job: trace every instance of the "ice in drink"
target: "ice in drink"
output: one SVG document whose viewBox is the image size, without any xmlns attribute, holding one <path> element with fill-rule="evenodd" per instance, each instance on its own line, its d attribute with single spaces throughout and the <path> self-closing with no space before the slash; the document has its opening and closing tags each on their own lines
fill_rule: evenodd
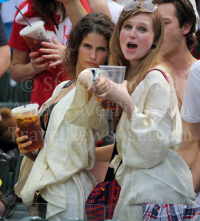
<svg viewBox="0 0 200 221">
<path fill-rule="evenodd" d="M 43 147 L 43 137 L 41 128 L 40 123 L 40 119 L 38 115 L 38 104 L 28 104 L 30 105 L 26 105 L 26 107 L 22 106 L 12 109 L 12 114 L 16 119 L 17 125 L 20 129 L 21 136 L 22 135 L 26 135 L 28 136 L 28 140 L 24 141 L 25 142 L 32 141 L 32 144 L 24 149 L 31 151 L 42 147 Z"/>
</svg>

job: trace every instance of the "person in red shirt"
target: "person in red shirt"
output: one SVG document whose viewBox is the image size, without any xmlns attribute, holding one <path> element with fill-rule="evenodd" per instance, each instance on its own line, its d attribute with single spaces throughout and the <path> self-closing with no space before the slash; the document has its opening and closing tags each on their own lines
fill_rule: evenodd
<svg viewBox="0 0 200 221">
<path fill-rule="evenodd" d="M 62 70 L 60 64 L 61 62 L 50 64 L 50 60 L 44 57 L 36 58 L 38 53 L 34 52 L 30 53 L 30 49 L 24 39 L 18 34 L 24 27 L 28 25 L 20 13 L 17 12 L 15 18 L 10 39 L 9 44 L 13 49 L 13 57 L 10 69 L 12 79 L 18 82 L 26 81 L 31 79 L 33 83 L 32 84 L 31 103 L 38 103 L 40 107 L 51 95 L 57 84 L 64 80 L 62 75 L 58 75 Z M 86 0 L 75 0 L 71 1 L 67 0 L 58 1 L 54 0 L 48 1 L 48 5 L 45 1 L 35 0 L 26 0 L 20 4 L 19 8 L 29 22 L 30 24 L 41 19 L 45 22 L 45 27 L 48 37 L 55 45 L 55 53 L 62 53 L 66 45 L 69 33 L 73 25 L 80 19 L 88 13 L 90 13 L 90 9 Z M 58 59 L 54 53 L 54 60 Z M 106 0 L 102 0 L 103 3 Z"/>
</svg>

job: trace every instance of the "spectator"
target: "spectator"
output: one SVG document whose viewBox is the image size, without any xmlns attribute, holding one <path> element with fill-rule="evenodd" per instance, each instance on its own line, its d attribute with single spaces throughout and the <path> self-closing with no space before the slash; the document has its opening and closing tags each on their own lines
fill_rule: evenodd
<svg viewBox="0 0 200 221">
<path fill-rule="evenodd" d="M 200 82 L 199 75 L 200 77 L 200 62 L 198 59 L 191 67 L 185 92 L 184 97 L 182 109 L 181 111 L 183 120 L 187 122 L 188 126 L 188 127 L 191 132 L 195 137 L 200 138 L 200 107 L 199 100 L 200 92 L 199 88 Z M 200 169 L 199 171 L 200 165 L 200 152 L 199 150 L 194 161 L 192 165 L 191 171 L 192 171 L 194 185 L 195 191 L 198 193 L 196 198 L 196 202 L 200 205 L 200 193 L 199 195 L 200 187 Z"/>
<path fill-rule="evenodd" d="M 162 17 L 164 22 L 165 38 L 163 46 L 163 56 L 164 62 L 168 63 L 170 70 L 173 75 L 174 83 L 177 93 L 177 94 L 180 99 L 180 108 L 182 103 L 189 74 L 191 66 L 196 62 L 196 59 L 192 56 L 191 51 L 195 44 L 195 39 L 194 35 L 195 31 L 196 19 L 195 12 L 190 1 L 186 0 L 169 0 L 153 0 L 158 6 L 158 10 Z M 198 160 L 197 156 L 199 152 L 200 148 L 200 140 L 192 136 L 190 129 L 186 121 L 182 118 L 183 139 L 182 144 L 177 152 L 180 154 L 187 164 L 189 168 L 191 168 L 193 179 L 195 191 L 197 191 L 197 184 L 200 180 L 195 178 L 200 175 L 198 171 L 199 166 L 197 166 Z"/>
<path fill-rule="evenodd" d="M 25 81 L 30 78 L 33 78 L 33 85 L 31 97 L 31 103 L 37 103 L 41 106 L 51 95 L 55 87 L 58 83 L 62 81 L 62 75 L 56 76 L 61 71 L 59 66 L 55 68 L 53 67 L 49 67 L 49 60 L 44 58 L 34 58 L 37 56 L 34 52 L 30 54 L 30 50 L 24 39 L 19 35 L 20 30 L 26 26 L 27 24 L 23 18 L 20 13 L 17 12 L 13 26 L 9 44 L 13 49 L 13 57 L 10 70 L 11 72 L 11 76 L 14 80 L 18 82 Z M 50 40 L 54 35 L 53 43 L 65 45 L 67 41 L 68 35 L 72 26 L 70 19 L 75 20 L 74 14 L 71 19 L 66 15 L 66 11 L 64 5 L 54 0 L 49 1 L 49 2 L 37 0 L 32 1 L 30 0 L 25 0 L 19 7 L 19 8 L 28 20 L 30 24 L 31 23 L 40 19 L 46 22 L 45 27 Z M 77 20 L 83 16 L 87 13 L 85 9 L 89 12 L 89 8 L 87 4 L 86 0 L 76 0 L 74 1 L 68 1 L 68 8 L 66 4 L 67 13 L 69 14 L 75 7 L 77 12 L 76 18 Z M 45 64 L 39 64 L 40 62 L 46 60 Z M 44 6 L 47 4 L 51 6 L 48 8 Z M 52 13 L 54 16 L 50 17 Z M 30 63 L 29 55 L 31 59 Z M 58 41 L 55 40 L 57 37 Z"/>
<path fill-rule="evenodd" d="M 200 102 L 199 104 L 200 98 L 200 61 L 196 61 L 191 67 L 190 69 L 190 73 L 188 79 L 185 92 L 184 97 L 182 108 L 182 117 L 188 124 L 190 130 L 195 137 L 200 138 Z"/>
<path fill-rule="evenodd" d="M 100 139 L 104 137 L 108 129 L 108 121 L 105 115 L 107 111 L 103 110 L 100 105 L 101 103 L 96 101 L 95 97 L 91 97 L 75 80 L 71 80 L 58 85 L 50 99 L 44 103 L 40 110 L 42 127 L 45 132 L 44 143 L 44 147 L 37 151 L 28 151 L 24 148 L 31 145 L 31 141 L 21 143 L 21 141 L 27 139 L 27 136 L 18 137 L 18 130 L 16 133 L 18 146 L 21 153 L 25 154 L 22 164 L 19 179 L 15 189 L 16 194 L 21 197 L 26 205 L 33 202 L 35 191 L 40 191 L 41 197 L 40 202 L 48 201 L 46 218 L 53 221 L 57 220 L 61 220 L 67 217 L 78 218 L 84 219 L 84 204 L 90 192 L 96 183 L 94 178 L 89 171 L 94 166 L 95 160 L 95 139 Z M 105 14 L 92 13 L 87 15 L 77 23 L 71 31 L 66 52 L 65 67 L 69 69 L 73 79 L 78 77 L 79 73 L 88 68 L 95 68 L 107 62 L 109 51 L 109 42 L 114 26 L 114 25 Z M 71 121 L 79 123 L 79 116 L 73 115 L 74 109 L 87 103 L 89 97 L 91 106 L 86 107 L 86 111 L 93 112 L 89 118 L 85 116 L 84 120 L 88 127 L 87 129 L 71 124 Z M 97 91 L 104 81 L 102 77 L 97 85 Z M 74 98 L 78 103 L 72 103 Z M 69 116 L 66 111 L 71 111 Z M 95 115 L 100 112 L 100 116 Z"/>
<path fill-rule="evenodd" d="M 8 69 L 10 65 L 10 50 L 9 48 L 7 39 L 5 30 L 3 24 L 2 19 L 0 14 L 0 68 L 1 66 L 0 75 L 0 79 L 3 76 Z"/>
<path fill-rule="evenodd" d="M 111 0 L 106 0 L 107 3 L 112 17 L 112 21 L 116 24 L 118 20 L 120 14 L 123 8 L 123 7 L 122 5 L 115 2 Z"/>
<path fill-rule="evenodd" d="M 57 74 L 61 71 L 59 66 L 56 66 L 56 68 L 52 67 L 54 64 L 49 65 L 49 60 L 43 56 L 42 58 L 36 58 L 37 55 L 35 53 L 31 53 L 29 48 L 22 37 L 19 35 L 19 31 L 27 24 L 19 13 L 17 13 L 13 27 L 11 38 L 9 43 L 12 48 L 14 48 L 13 58 L 11 66 L 11 75 L 14 80 L 18 82 L 26 80 L 29 78 L 34 78 L 31 98 L 31 102 L 35 102 L 40 105 L 50 97 L 57 83 L 63 80 L 62 76 Z M 89 12 L 91 12 L 87 4 L 86 0 L 75 0 L 71 1 L 65 0 L 60 0 L 60 2 L 55 0 L 51 0 L 48 4 L 52 5 L 52 9 L 45 8 L 47 3 L 39 0 L 32 1 L 28 0 L 23 2 L 20 6 L 20 8 L 29 21 L 31 23 L 41 18 L 46 22 L 47 33 L 50 40 L 54 36 L 53 42 L 58 48 L 58 52 L 63 51 L 62 45 L 66 45 L 68 36 L 73 24 L 74 24 L 81 18 Z M 103 7 L 98 7 L 100 12 L 103 12 Z M 102 4 L 106 6 L 105 4 L 105 0 L 101 0 Z M 38 64 L 42 62 L 47 61 L 43 64 Z M 92 7 L 94 11 L 94 1 Z M 51 14 L 55 14 L 52 18 Z M 31 63 L 29 57 L 30 53 Z"/>
<path fill-rule="evenodd" d="M 126 78 L 127 81 L 120 85 L 109 81 L 110 86 L 106 95 L 96 97 L 120 103 L 123 110 L 120 121 L 117 128 L 116 139 L 117 149 L 118 153 L 111 162 L 110 167 L 117 171 L 115 177 L 121 188 L 118 202 L 114 214 L 113 219 L 126 220 L 124 221 L 133 220 L 151 220 L 152 216 L 156 220 L 170 220 L 179 217 L 183 217 L 184 210 L 183 206 L 179 208 L 172 204 L 188 204 L 193 205 L 195 202 L 195 195 L 193 187 L 191 172 L 180 155 L 176 151 L 180 145 L 182 140 L 182 125 L 178 105 L 178 101 L 172 80 L 160 58 L 163 51 L 164 27 L 163 23 L 157 11 L 157 7 L 151 3 L 133 3 L 126 6 L 121 13 L 110 42 L 110 65 L 127 65 Z M 168 213 L 168 207 L 162 206 L 167 202 L 171 205 L 171 209 Z M 104 158 L 111 159 L 108 154 L 104 154 Z M 142 211 L 141 204 L 143 204 L 143 208 L 144 214 Z M 170 215 L 170 211 L 175 212 Z"/>
<path fill-rule="evenodd" d="M 12 29 L 12 24 L 14 20 L 14 15 L 16 11 L 15 5 L 16 6 L 17 6 L 24 0 L 10 0 L 8 1 L 3 3 L 1 9 L 1 14 L 4 25 L 8 39 L 10 39 L 10 33 Z M 9 10 L 9 14 L 8 12 Z"/>
</svg>

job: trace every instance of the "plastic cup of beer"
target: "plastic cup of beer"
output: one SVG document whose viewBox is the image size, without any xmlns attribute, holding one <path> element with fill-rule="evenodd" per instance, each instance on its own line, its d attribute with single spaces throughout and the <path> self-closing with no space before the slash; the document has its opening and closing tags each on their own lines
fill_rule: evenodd
<svg viewBox="0 0 200 221">
<path fill-rule="evenodd" d="M 28 140 L 24 141 L 25 142 L 32 141 L 32 144 L 24 149 L 31 151 L 42 147 L 43 147 L 43 137 L 40 122 L 40 118 L 38 114 L 38 109 L 39 105 L 37 104 L 29 104 L 25 106 L 20 106 L 11 110 L 12 115 L 15 117 L 17 125 L 20 129 L 21 136 L 22 135 L 26 135 L 28 136 Z"/>
<path fill-rule="evenodd" d="M 50 42 L 50 41 L 47 35 L 46 31 L 44 27 L 44 22 L 42 21 L 38 21 L 33 23 L 32 22 L 31 26 L 27 26 L 21 30 L 19 34 L 23 37 L 26 42 L 31 50 L 31 52 L 38 52 L 38 56 L 36 57 L 40 57 L 45 54 L 39 51 L 42 47 L 41 42 Z"/>
<path fill-rule="evenodd" d="M 103 65 L 99 65 L 100 71 L 104 76 L 113 81 L 116 83 L 120 84 L 123 83 L 125 75 L 126 70 L 126 66 L 117 66 Z M 120 108 L 120 104 L 118 104 L 114 102 L 107 100 L 103 101 L 102 102 L 102 106 L 104 109 L 108 109 L 115 110 L 119 108 Z M 118 93 L 117 91 L 116 93 Z M 111 89 L 112 91 L 112 88 Z"/>
</svg>

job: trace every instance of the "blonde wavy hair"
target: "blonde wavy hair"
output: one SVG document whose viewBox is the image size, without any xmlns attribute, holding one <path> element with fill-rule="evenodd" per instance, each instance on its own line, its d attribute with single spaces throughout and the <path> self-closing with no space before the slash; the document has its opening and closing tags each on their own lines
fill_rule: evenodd
<svg viewBox="0 0 200 221">
<path fill-rule="evenodd" d="M 128 12 L 123 10 L 120 15 L 119 19 L 115 27 L 110 43 L 110 53 L 109 64 L 112 65 L 127 66 L 125 77 L 125 78 L 128 82 L 128 90 L 130 94 L 133 92 L 142 79 L 145 74 L 150 70 L 161 63 L 161 59 L 160 61 L 161 56 L 161 52 L 164 36 L 164 27 L 162 19 L 159 15 L 157 10 L 153 12 L 148 12 L 142 8 L 140 4 L 137 7 Z M 124 22 L 133 17 L 141 13 L 145 13 L 150 15 L 152 19 L 154 35 L 154 40 L 151 48 L 147 54 L 140 60 L 139 65 L 135 68 L 131 68 L 130 63 L 124 56 L 121 49 L 120 44 L 120 33 Z"/>
</svg>

